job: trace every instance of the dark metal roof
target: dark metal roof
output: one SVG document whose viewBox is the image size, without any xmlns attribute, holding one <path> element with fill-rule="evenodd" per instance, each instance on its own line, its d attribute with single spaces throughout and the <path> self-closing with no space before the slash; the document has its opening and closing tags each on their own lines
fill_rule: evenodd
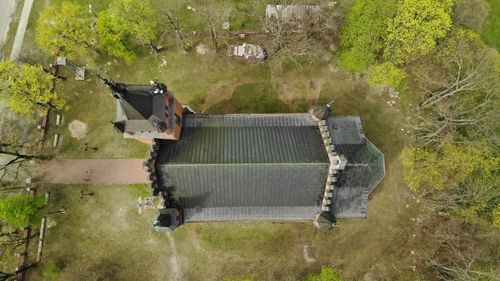
<svg viewBox="0 0 500 281">
<path fill-rule="evenodd" d="M 117 100 L 117 116 L 116 121 L 124 124 L 124 131 L 147 132 L 151 132 L 164 131 L 167 123 L 167 115 L 166 98 L 167 92 L 166 87 L 162 84 L 138 85 L 131 85 L 120 83 L 108 83 L 113 95 Z M 170 108 L 170 114 L 174 110 Z"/>
<path fill-rule="evenodd" d="M 182 136 L 178 142 L 161 141 L 157 165 L 158 173 L 162 187 L 172 189 L 179 202 L 185 209 L 185 221 L 197 220 L 208 221 L 248 219 L 295 220 L 310 220 L 318 210 L 329 167 L 329 162 L 323 142 L 317 126 L 307 114 L 267 115 L 253 114 L 251 115 L 189 115 L 185 117 Z"/>
<path fill-rule="evenodd" d="M 287 115 L 186 115 L 181 140 L 163 145 L 158 158 L 160 163 L 179 164 L 217 164 L 276 163 L 329 163 L 317 124 L 311 120 L 307 114 L 291 114 Z"/>
<path fill-rule="evenodd" d="M 208 221 L 246 219 L 262 219 L 285 220 L 290 219 L 301 220 L 312 219 L 318 209 L 328 170 L 328 163 L 271 163 L 267 164 L 195 164 L 170 165 L 160 164 L 158 173 L 162 184 L 173 188 L 175 196 L 179 202 L 185 209 L 185 221 L 191 221 L 195 220 Z"/>
<path fill-rule="evenodd" d="M 317 124 L 306 114 L 284 114 L 278 115 L 247 114 L 243 115 L 185 115 L 182 136 L 179 141 L 161 141 L 156 168 L 161 188 L 171 191 L 184 209 L 185 221 L 196 221 L 253 220 L 310 220 L 319 210 L 330 163 Z M 333 144 L 338 153 L 345 155 L 348 161 L 346 168 L 338 174 L 337 186 L 334 190 L 333 203 L 333 213 L 338 218 L 362 218 L 366 216 L 366 207 L 369 193 L 383 177 L 383 155 L 365 138 L 359 117 L 330 117 L 327 121 Z"/>
<path fill-rule="evenodd" d="M 338 174 L 337 186 L 334 190 L 333 203 L 334 209 L 334 213 L 337 218 L 362 218 L 366 217 L 366 209 L 369 194 L 382 179 L 385 175 L 384 159 L 383 155 L 364 135 L 360 117 L 330 117 L 327 122 L 331 138 L 337 152 L 343 155 L 347 158 L 347 164 L 344 170 Z"/>
</svg>

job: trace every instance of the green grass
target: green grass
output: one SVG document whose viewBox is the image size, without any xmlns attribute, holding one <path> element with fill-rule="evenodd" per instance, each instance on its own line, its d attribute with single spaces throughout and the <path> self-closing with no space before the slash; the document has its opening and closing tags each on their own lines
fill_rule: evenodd
<svg viewBox="0 0 500 281">
<path fill-rule="evenodd" d="M 498 50 L 500 49 L 500 0 L 486 0 L 490 7 L 490 11 L 486 19 L 481 32 L 481 35 L 484 41 L 490 45 Z"/>
<path fill-rule="evenodd" d="M 271 113 L 288 112 L 289 110 L 287 105 L 282 100 L 278 99 L 278 95 L 271 85 L 264 83 L 255 83 L 251 84 L 243 84 L 235 88 L 232 98 L 221 102 L 215 105 L 208 110 L 209 112 L 218 113 Z"/>
<path fill-rule="evenodd" d="M 63 268 L 60 261 L 52 259 L 46 264 L 46 265 L 42 272 L 42 276 L 43 276 L 49 279 L 53 280 L 57 278 L 61 272 Z"/>
<path fill-rule="evenodd" d="M 115 118 L 116 100 L 109 94 L 107 89 L 100 85 L 96 84 L 96 78 L 91 76 L 89 81 L 75 81 L 70 75 L 66 74 L 69 78 L 64 84 L 63 95 L 68 103 L 69 109 L 61 113 L 63 117 L 63 122 L 61 126 L 55 126 L 56 112 L 52 111 L 50 125 L 45 146 L 47 153 L 56 153 L 63 157 L 78 158 L 100 158 L 104 157 L 113 158 L 144 157 L 149 149 L 147 145 L 131 140 L 124 139 L 123 136 L 115 131 L 109 122 Z M 87 133 L 85 138 L 81 139 L 77 139 L 71 136 L 69 129 L 69 124 L 75 120 L 83 121 L 87 126 Z M 53 138 L 53 134 L 59 133 L 61 137 L 57 149 L 52 148 Z M 97 151 L 90 150 L 84 151 L 85 143 L 92 147 L 97 147 Z"/>
<path fill-rule="evenodd" d="M 98 186 L 78 185 L 54 185 L 47 187 L 51 193 L 49 212 L 65 208 L 65 214 L 48 214 L 48 225 L 44 249 L 44 257 L 41 265 L 29 272 L 29 280 L 47 280 L 42 277 L 42 273 L 47 273 L 47 268 L 51 269 L 52 280 L 156 280 L 165 279 L 169 274 L 168 258 L 170 253 L 166 235 L 152 231 L 150 227 L 156 212 L 145 211 L 139 216 L 135 203 L 137 189 L 150 189 L 145 185 L 140 186 L 102 185 Z M 80 190 L 91 191 L 95 194 L 80 199 Z M 58 260 L 59 273 L 55 274 L 53 268 L 53 260 Z"/>
</svg>

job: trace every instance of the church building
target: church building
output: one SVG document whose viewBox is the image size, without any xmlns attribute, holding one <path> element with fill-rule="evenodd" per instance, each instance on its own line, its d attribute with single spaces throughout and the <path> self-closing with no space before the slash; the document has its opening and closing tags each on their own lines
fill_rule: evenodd
<svg viewBox="0 0 500 281">
<path fill-rule="evenodd" d="M 335 226 L 336 219 L 351 218 L 366 218 L 368 196 L 385 176 L 384 156 L 365 136 L 360 118 L 355 116 L 331 116 L 331 105 L 315 106 L 308 113 L 290 114 L 229 114 L 225 115 L 197 114 L 187 106 L 182 106 L 166 85 L 153 81 L 145 85 L 132 85 L 103 80 L 117 101 L 116 120 L 113 124 L 114 128 L 126 138 L 132 138 L 151 145 L 150 153 L 144 164 L 152 191 L 152 197 L 160 198 L 159 215 L 154 227 L 160 230 L 172 230 L 184 223 L 206 221 L 253 221 L 258 220 L 281 221 L 312 221 L 317 228 L 330 228 Z"/>
</svg>

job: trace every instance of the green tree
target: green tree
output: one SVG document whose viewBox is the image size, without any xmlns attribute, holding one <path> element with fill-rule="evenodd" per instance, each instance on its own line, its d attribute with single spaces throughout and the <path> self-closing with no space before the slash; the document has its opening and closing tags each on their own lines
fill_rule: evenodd
<svg viewBox="0 0 500 281">
<path fill-rule="evenodd" d="M 6 222 L 11 225 L 19 228 L 24 227 L 34 222 L 35 219 L 37 219 L 40 213 L 41 209 L 44 205 L 44 197 L 35 197 L 33 198 L 27 195 L 19 194 L 0 199 L 0 219 Z"/>
<path fill-rule="evenodd" d="M 480 147 L 468 146 L 462 145 L 446 144 L 444 147 L 436 151 L 427 149 L 412 147 L 404 149 L 400 156 L 403 167 L 403 176 L 408 185 L 411 189 L 418 190 L 426 187 L 441 190 L 447 188 L 455 188 L 464 183 L 470 178 L 481 174 L 485 176 L 490 176 L 497 168 L 500 163 L 500 158 L 494 157 L 491 151 L 486 146 Z"/>
<path fill-rule="evenodd" d="M 427 53 L 434 49 L 437 39 L 444 37 L 452 25 L 451 13 L 453 4 L 453 0 L 403 0 L 399 3 L 396 16 L 388 23 L 388 32 L 385 45 L 384 55 L 385 59 L 396 64 L 401 64 L 410 62 Z"/>
<path fill-rule="evenodd" d="M 323 267 L 320 273 L 318 274 L 310 274 L 302 281 L 341 281 L 343 280 L 341 276 L 337 273 L 335 269 L 331 267 Z"/>
<path fill-rule="evenodd" d="M 134 0 L 113 0 L 108 9 L 100 13 L 96 25 L 100 46 L 104 49 L 111 55 L 122 59 L 128 64 L 132 63 L 136 57 L 135 48 L 139 46 L 150 45 L 155 38 L 159 26 L 158 19 L 159 17 L 154 8 L 151 0 L 136 1 Z"/>
<path fill-rule="evenodd" d="M 432 186 L 437 189 L 444 189 L 443 182 L 441 173 L 437 169 L 438 158 L 436 154 L 432 152 L 419 148 L 411 147 L 403 150 L 400 156 L 400 159 L 404 169 L 403 172 L 403 176 L 409 188 L 416 190 L 420 189 L 423 186 Z"/>
<path fill-rule="evenodd" d="M 40 15 L 37 21 L 36 34 L 35 40 L 38 46 L 46 53 L 50 55 L 58 54 L 66 56 L 71 59 L 80 58 L 87 58 L 91 57 L 90 50 L 95 49 L 96 41 L 96 35 L 92 28 L 93 24 L 93 20 L 90 15 L 83 6 L 73 2 L 64 1 L 60 4 L 53 4 L 46 8 Z"/>
<path fill-rule="evenodd" d="M 406 74 L 404 70 L 400 69 L 391 62 L 385 62 L 385 63 L 369 66 L 367 73 L 367 80 L 368 84 L 372 87 L 387 87 L 398 88 L 406 77 Z"/>
<path fill-rule="evenodd" d="M 2 82 L 0 86 L 0 97 L 6 99 L 11 110 L 26 117 L 31 118 L 34 111 L 38 111 L 43 114 L 45 108 L 50 107 L 61 110 L 65 108 L 65 103 L 64 101 L 52 87 L 55 78 L 50 74 L 45 72 L 41 66 L 25 65 L 18 66 L 13 62 L 8 60 L 0 63 L 0 78 Z"/>
<path fill-rule="evenodd" d="M 368 66 L 374 63 L 383 50 L 384 44 L 384 40 L 387 34 L 387 23 L 395 14 L 397 0 L 391 0 L 386 1 L 378 0 L 355 0 L 347 15 L 347 24 L 343 29 L 341 35 L 341 50 L 339 54 L 342 67 L 353 72 L 364 72 Z"/>
</svg>

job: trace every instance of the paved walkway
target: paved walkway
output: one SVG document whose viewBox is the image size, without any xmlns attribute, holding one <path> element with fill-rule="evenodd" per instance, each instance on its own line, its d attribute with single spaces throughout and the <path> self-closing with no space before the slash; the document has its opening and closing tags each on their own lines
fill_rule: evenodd
<svg viewBox="0 0 500 281">
<path fill-rule="evenodd" d="M 38 174 L 43 182 L 50 183 L 63 183 L 67 184 L 88 183 L 92 184 L 94 183 L 117 184 L 124 183 L 128 184 L 135 183 L 147 183 L 147 174 L 143 169 L 143 159 L 56 159 L 45 163 L 38 169 Z M 90 170 L 90 174 L 86 172 Z"/>
<path fill-rule="evenodd" d="M 22 47 L 29 17 L 30 15 L 31 8 L 34 0 L 25 0 L 21 16 L 15 38 L 13 46 L 11 53 L 11 60 L 15 60 L 19 57 Z"/>
<path fill-rule="evenodd" d="M 14 10 L 15 5 L 16 1 L 12 0 L 0 0 L 0 47 L 2 47 L 5 42 L 6 36 L 8 32 L 10 23 L 12 18 L 12 13 Z"/>
</svg>

